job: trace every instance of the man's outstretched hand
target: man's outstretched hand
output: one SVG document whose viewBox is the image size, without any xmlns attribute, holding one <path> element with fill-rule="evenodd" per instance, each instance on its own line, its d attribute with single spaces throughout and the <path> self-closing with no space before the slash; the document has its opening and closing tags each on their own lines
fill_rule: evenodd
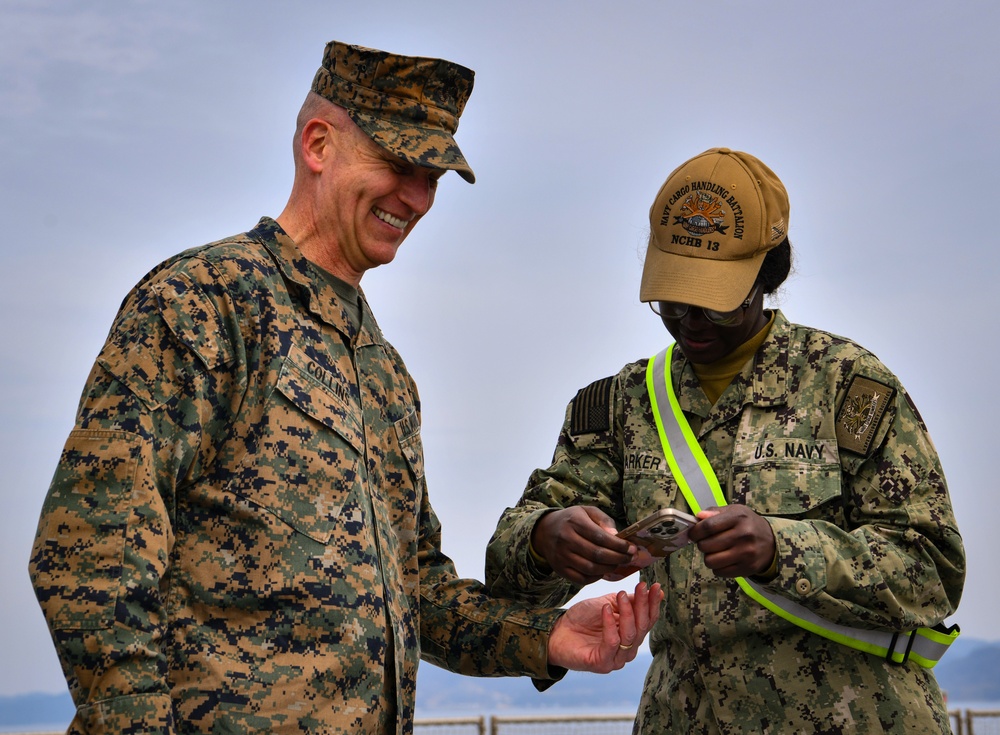
<svg viewBox="0 0 1000 735">
<path fill-rule="evenodd" d="M 660 606 L 664 596 L 658 582 L 648 587 L 641 581 L 636 587 L 633 595 L 624 591 L 582 601 L 573 605 L 557 621 L 551 633 L 548 644 L 549 665 L 575 670 L 604 673 L 620 669 L 635 657 L 639 646 L 659 616 Z"/>
</svg>

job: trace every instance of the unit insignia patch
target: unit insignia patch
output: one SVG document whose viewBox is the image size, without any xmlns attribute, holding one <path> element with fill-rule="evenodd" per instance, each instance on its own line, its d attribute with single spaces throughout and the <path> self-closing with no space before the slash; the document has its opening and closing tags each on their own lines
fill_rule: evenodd
<svg viewBox="0 0 1000 735">
<path fill-rule="evenodd" d="M 856 375 L 851 383 L 846 397 L 837 415 L 836 422 L 836 433 L 839 447 L 863 456 L 867 456 L 871 448 L 872 441 L 880 422 L 895 394 L 895 389 L 872 379 Z"/>
</svg>

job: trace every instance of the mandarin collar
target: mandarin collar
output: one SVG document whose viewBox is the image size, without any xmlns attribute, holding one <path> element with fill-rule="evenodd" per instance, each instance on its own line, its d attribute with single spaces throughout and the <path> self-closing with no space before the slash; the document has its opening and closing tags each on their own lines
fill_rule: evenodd
<svg viewBox="0 0 1000 735">
<path fill-rule="evenodd" d="M 787 403 L 789 363 L 789 347 L 792 330 L 791 325 L 780 310 L 775 309 L 773 322 L 767 336 L 755 354 L 744 366 L 733 382 L 742 386 L 740 391 L 726 391 L 716 404 L 712 405 L 702 391 L 692 364 L 679 349 L 675 349 L 670 374 L 676 386 L 698 387 L 698 390 L 680 390 L 678 397 L 683 411 L 705 418 L 715 413 L 719 420 L 726 420 L 742 410 L 743 405 L 748 403 L 764 407 L 778 406 Z"/>
</svg>

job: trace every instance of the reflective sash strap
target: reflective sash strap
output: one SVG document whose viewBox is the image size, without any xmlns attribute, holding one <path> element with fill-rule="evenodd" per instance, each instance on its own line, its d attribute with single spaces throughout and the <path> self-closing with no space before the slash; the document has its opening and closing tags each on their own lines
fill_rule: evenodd
<svg viewBox="0 0 1000 735">
<path fill-rule="evenodd" d="M 676 398 L 669 375 L 669 367 L 673 344 L 648 361 L 646 380 L 654 418 L 669 467 L 692 511 L 696 514 L 706 507 L 726 505 L 726 501 L 717 478 L 707 458 L 701 450 Z M 683 448 L 697 446 L 699 451 L 671 451 L 672 447 Z"/>
<path fill-rule="evenodd" d="M 775 614 L 797 626 L 842 645 L 883 657 L 890 662 L 903 665 L 909 659 L 926 668 L 934 667 L 960 633 L 957 624 L 947 628 L 942 625 L 898 633 L 849 627 L 833 623 L 797 602 L 767 590 L 746 578 L 738 577 L 736 581 L 745 594 Z M 674 344 L 649 360 L 646 373 L 646 383 L 657 429 L 669 467 L 687 503 L 696 514 L 706 507 L 727 505 L 719 482 L 682 411 L 670 378 L 670 365 Z"/>
</svg>

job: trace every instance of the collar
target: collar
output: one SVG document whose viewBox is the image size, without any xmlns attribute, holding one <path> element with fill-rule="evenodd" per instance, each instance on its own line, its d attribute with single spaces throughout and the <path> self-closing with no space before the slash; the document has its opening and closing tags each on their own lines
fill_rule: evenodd
<svg viewBox="0 0 1000 735">
<path fill-rule="evenodd" d="M 376 344 L 384 344 L 384 339 L 375 321 L 363 291 L 359 290 L 362 313 L 360 332 L 356 333 L 350 325 L 350 320 L 339 295 L 320 269 L 306 258 L 295 243 L 274 219 L 263 216 L 249 235 L 263 245 L 271 255 L 286 281 L 295 285 L 309 312 L 325 323 L 334 327 L 358 347 Z"/>
<path fill-rule="evenodd" d="M 671 370 L 672 379 L 679 388 L 679 401 L 683 411 L 705 418 L 712 414 L 712 426 L 719 421 L 728 420 L 741 411 L 747 402 L 764 408 L 787 404 L 789 367 L 788 362 L 789 346 L 792 335 L 792 327 L 781 311 L 775 309 L 773 321 L 767 336 L 751 360 L 747 361 L 740 373 L 733 379 L 733 383 L 713 407 L 703 392 L 692 365 L 680 350 L 675 350 Z"/>
<path fill-rule="evenodd" d="M 790 345 L 793 337 L 793 327 L 779 309 L 774 311 L 774 321 L 767 337 L 756 353 L 752 362 L 745 367 L 741 377 L 746 377 L 749 385 L 749 400 L 756 405 L 768 407 L 786 404 L 788 400 L 789 364 Z"/>
</svg>

